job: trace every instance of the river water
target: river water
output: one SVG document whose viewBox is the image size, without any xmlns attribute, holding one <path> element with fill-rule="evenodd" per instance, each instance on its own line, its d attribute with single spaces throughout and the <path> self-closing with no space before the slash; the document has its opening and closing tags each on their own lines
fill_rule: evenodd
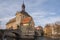
<svg viewBox="0 0 60 40">
<path fill-rule="evenodd" d="M 60 40 L 60 38 L 56 39 L 57 38 L 53 38 L 43 37 L 35 37 L 35 39 L 34 40 Z M 34 39 L 22 39 L 23 40 L 32 40 Z M 18 40 L 22 40 L 20 39 L 18 39 Z M 4 38 L 4 40 L 5 40 L 5 39 Z M 11 39 L 10 38 L 10 40 L 11 40 Z"/>
<path fill-rule="evenodd" d="M 35 39 L 34 40 L 60 40 L 60 38 L 57 39 L 55 38 L 43 37 L 35 37 Z M 25 40 L 32 40 L 34 39 L 22 39 Z M 21 40 L 21 39 L 20 38 L 20 40 Z"/>
<path fill-rule="evenodd" d="M 57 38 L 53 38 L 43 37 L 36 37 L 35 40 L 60 40 L 60 38 L 56 39 Z"/>
</svg>

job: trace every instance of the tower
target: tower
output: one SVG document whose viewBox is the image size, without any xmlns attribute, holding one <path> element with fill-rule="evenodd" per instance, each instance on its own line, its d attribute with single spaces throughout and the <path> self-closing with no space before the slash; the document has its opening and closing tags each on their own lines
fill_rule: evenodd
<svg viewBox="0 0 60 40">
<path fill-rule="evenodd" d="M 22 11 L 25 11 L 25 7 L 24 0 L 22 6 Z"/>
<path fill-rule="evenodd" d="M 22 20 L 27 17 L 31 17 L 30 16 L 25 10 L 25 7 L 24 0 L 21 7 L 21 11 L 16 13 L 16 24 L 19 25 L 20 25 Z"/>
</svg>

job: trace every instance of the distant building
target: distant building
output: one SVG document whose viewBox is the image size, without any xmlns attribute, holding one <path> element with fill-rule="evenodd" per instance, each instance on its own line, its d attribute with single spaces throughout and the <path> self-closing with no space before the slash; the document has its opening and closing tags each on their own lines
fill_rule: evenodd
<svg viewBox="0 0 60 40">
<path fill-rule="evenodd" d="M 43 28 L 40 26 L 36 27 L 35 28 L 35 35 L 38 36 L 43 36 Z"/>
<path fill-rule="evenodd" d="M 47 24 L 44 29 L 44 34 L 45 36 L 54 37 L 58 37 L 60 34 L 60 25 L 55 23 L 56 24 Z"/>
<path fill-rule="evenodd" d="M 51 36 L 52 34 L 52 29 L 53 25 L 49 24 L 47 24 L 44 29 L 44 35 L 47 36 Z"/>
</svg>

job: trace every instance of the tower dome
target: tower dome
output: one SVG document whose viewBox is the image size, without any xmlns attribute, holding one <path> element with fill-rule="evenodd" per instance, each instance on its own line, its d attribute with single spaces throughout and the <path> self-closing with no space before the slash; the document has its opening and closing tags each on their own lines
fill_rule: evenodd
<svg viewBox="0 0 60 40">
<path fill-rule="evenodd" d="M 23 0 L 23 3 L 21 7 L 23 9 L 19 12 L 22 14 L 30 17 L 30 16 L 25 10 L 25 5 Z"/>
</svg>

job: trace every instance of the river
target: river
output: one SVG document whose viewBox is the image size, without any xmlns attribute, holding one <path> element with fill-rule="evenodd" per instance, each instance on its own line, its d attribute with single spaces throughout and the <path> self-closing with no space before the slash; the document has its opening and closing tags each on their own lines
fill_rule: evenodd
<svg viewBox="0 0 60 40">
<path fill-rule="evenodd" d="M 35 40 L 60 40 L 60 38 L 57 39 L 55 38 L 43 37 L 36 37 Z"/>
<path fill-rule="evenodd" d="M 35 37 L 35 39 L 34 40 L 60 40 L 60 38 L 58 39 L 54 38 L 42 37 Z M 33 39 L 22 39 L 23 40 L 31 40 Z M 18 39 L 18 40 L 22 40 L 20 39 Z M 4 38 L 4 40 L 5 40 L 5 39 Z M 10 38 L 10 40 L 11 40 L 11 39 Z"/>
</svg>

